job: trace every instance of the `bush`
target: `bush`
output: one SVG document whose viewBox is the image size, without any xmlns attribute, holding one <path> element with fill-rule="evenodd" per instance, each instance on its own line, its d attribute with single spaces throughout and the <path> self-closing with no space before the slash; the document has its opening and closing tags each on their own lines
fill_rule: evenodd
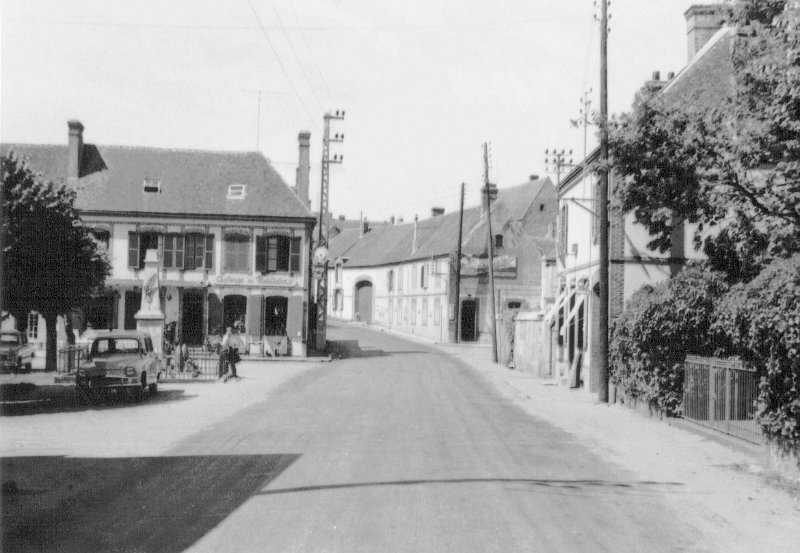
<svg viewBox="0 0 800 553">
<path fill-rule="evenodd" d="M 706 270 L 701 265 L 691 265 L 675 277 L 651 287 L 646 285 L 632 296 L 622 314 L 612 324 L 610 348 L 610 380 L 631 397 L 647 401 L 651 406 L 663 409 L 668 416 L 675 416 L 679 411 L 682 400 L 684 375 L 683 364 L 687 353 L 711 355 L 716 347 L 710 331 L 715 304 L 728 289 L 723 274 Z"/>
<path fill-rule="evenodd" d="M 719 305 L 713 330 L 727 339 L 729 352 L 739 355 L 745 363 L 756 369 L 761 377 L 759 400 L 759 419 L 765 435 L 782 447 L 797 447 L 800 443 L 800 254 L 789 259 L 772 261 L 751 283 L 736 285 Z"/>
</svg>

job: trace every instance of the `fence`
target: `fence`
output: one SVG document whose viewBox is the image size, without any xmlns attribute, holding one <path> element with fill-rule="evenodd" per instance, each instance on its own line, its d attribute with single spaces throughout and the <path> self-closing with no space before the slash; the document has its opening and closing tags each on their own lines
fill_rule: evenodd
<svg viewBox="0 0 800 553">
<path fill-rule="evenodd" d="M 224 354 L 206 351 L 204 348 L 189 348 L 187 355 L 180 364 L 173 356 L 166 359 L 166 369 L 162 376 L 164 381 L 195 380 L 201 381 L 206 380 L 215 380 L 223 375 L 226 369 Z"/>
<path fill-rule="evenodd" d="M 764 438 L 756 418 L 758 395 L 758 378 L 755 371 L 745 368 L 738 358 L 720 358 L 689 355 L 686 359 L 683 404 L 683 414 L 684 418 L 727 434 L 758 444 L 764 443 Z"/>
<path fill-rule="evenodd" d="M 86 360 L 88 351 L 85 346 L 70 346 L 58 350 L 57 361 L 57 373 L 61 375 L 67 375 L 74 374 Z"/>
</svg>

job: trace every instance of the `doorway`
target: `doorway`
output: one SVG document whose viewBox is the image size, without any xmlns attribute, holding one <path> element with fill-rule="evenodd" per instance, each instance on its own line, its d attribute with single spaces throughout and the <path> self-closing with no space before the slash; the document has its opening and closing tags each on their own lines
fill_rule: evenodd
<svg viewBox="0 0 800 553">
<path fill-rule="evenodd" d="M 196 290 L 185 290 L 183 294 L 181 328 L 181 342 L 190 345 L 201 345 L 203 342 L 203 293 Z"/>
<path fill-rule="evenodd" d="M 271 296 L 263 299 L 263 322 L 264 334 L 268 336 L 287 336 L 288 298 L 283 296 Z"/>
<path fill-rule="evenodd" d="M 228 295 L 223 298 L 223 326 L 222 331 L 225 332 L 228 327 L 234 327 L 237 322 L 241 325 L 242 331 L 246 320 L 247 306 L 247 298 L 243 295 Z"/>
<path fill-rule="evenodd" d="M 361 281 L 356 284 L 356 291 L 354 305 L 354 320 L 368 323 L 372 323 L 372 300 L 373 298 L 372 283 L 368 281 Z"/>
<path fill-rule="evenodd" d="M 478 303 L 475 298 L 462 300 L 460 316 L 461 341 L 476 341 L 478 338 Z"/>
</svg>

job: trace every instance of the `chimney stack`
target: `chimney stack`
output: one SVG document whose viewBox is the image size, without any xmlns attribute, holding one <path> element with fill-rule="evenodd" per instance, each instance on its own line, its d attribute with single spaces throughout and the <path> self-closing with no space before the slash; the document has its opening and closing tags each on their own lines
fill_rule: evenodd
<svg viewBox="0 0 800 553">
<path fill-rule="evenodd" d="M 660 71 L 653 71 L 651 80 L 645 83 L 645 87 L 652 92 L 655 92 L 663 88 L 667 83 L 667 81 L 662 81 L 660 77 Z"/>
<path fill-rule="evenodd" d="M 687 23 L 688 60 L 691 60 L 697 53 L 723 25 L 725 23 L 724 8 L 723 4 L 713 4 L 709 5 L 693 5 L 684 13 Z"/>
<path fill-rule="evenodd" d="M 539 175 L 537 174 L 532 174 L 530 175 L 529 176 L 529 181 L 533 182 L 539 179 Z"/>
<path fill-rule="evenodd" d="M 77 180 L 80 176 L 81 159 L 83 144 L 83 133 L 84 127 L 80 121 L 74 120 L 69 120 L 68 123 L 69 134 L 68 139 L 68 157 L 67 178 L 71 180 Z"/>
<path fill-rule="evenodd" d="M 303 131 L 298 134 L 299 152 L 299 161 L 296 176 L 296 184 L 295 188 L 298 196 L 304 205 L 310 209 L 309 187 L 310 169 L 310 139 L 311 133 L 308 131 Z"/>
<path fill-rule="evenodd" d="M 431 210 L 431 217 L 435 217 L 443 215 L 445 212 L 445 208 L 441 207 L 433 207 Z"/>
<path fill-rule="evenodd" d="M 360 237 L 362 237 L 367 233 L 370 231 L 368 220 L 365 217 L 361 222 Z"/>
</svg>

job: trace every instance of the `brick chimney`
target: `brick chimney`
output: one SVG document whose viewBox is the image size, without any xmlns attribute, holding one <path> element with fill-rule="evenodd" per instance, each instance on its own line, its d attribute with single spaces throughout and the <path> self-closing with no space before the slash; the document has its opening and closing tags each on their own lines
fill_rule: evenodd
<svg viewBox="0 0 800 553">
<path fill-rule="evenodd" d="M 431 217 L 435 217 L 443 215 L 445 212 L 445 208 L 441 207 L 435 207 L 431 208 Z"/>
<path fill-rule="evenodd" d="M 67 178 L 71 180 L 77 180 L 80 176 L 80 172 L 83 142 L 83 133 L 84 127 L 80 121 L 74 120 L 69 120 L 68 123 L 69 134 L 68 139 L 68 157 Z"/>
<path fill-rule="evenodd" d="M 725 13 L 723 4 L 692 5 L 684 14 L 687 22 L 688 56 L 688 60 L 691 60 L 697 53 L 722 26 L 725 22 Z"/>
<path fill-rule="evenodd" d="M 296 172 L 296 182 L 295 189 L 298 196 L 304 205 L 310 209 L 309 187 L 310 163 L 310 139 L 311 133 L 308 131 L 303 131 L 298 134 L 299 152 L 299 160 Z"/>
</svg>

